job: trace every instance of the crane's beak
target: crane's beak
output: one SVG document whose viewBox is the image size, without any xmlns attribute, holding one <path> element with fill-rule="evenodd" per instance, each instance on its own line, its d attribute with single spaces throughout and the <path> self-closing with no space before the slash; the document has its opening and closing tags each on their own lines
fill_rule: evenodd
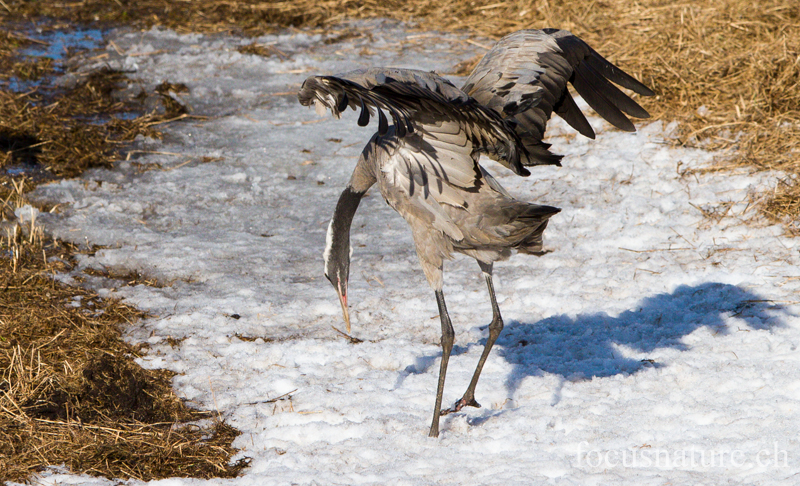
<svg viewBox="0 0 800 486">
<path fill-rule="evenodd" d="M 337 287 L 337 292 L 340 302 L 342 309 L 344 319 L 346 323 L 347 328 L 347 332 L 350 333 L 351 329 L 350 319 L 348 310 L 347 301 L 347 296 L 346 291 L 343 293 L 342 288 L 341 281 L 339 281 Z"/>
</svg>

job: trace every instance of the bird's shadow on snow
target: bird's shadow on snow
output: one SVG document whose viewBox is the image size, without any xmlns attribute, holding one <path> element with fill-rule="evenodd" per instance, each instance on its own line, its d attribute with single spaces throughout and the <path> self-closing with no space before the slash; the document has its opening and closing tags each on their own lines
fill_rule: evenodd
<svg viewBox="0 0 800 486">
<path fill-rule="evenodd" d="M 754 293 L 732 285 L 711 282 L 695 286 L 680 286 L 672 292 L 644 298 L 635 308 L 613 317 L 605 313 L 586 314 L 573 317 L 562 315 L 549 317 L 533 323 L 510 321 L 497 341 L 495 352 L 515 367 L 505 381 L 511 397 L 525 377 L 547 373 L 556 374 L 570 381 L 634 373 L 644 368 L 662 366 L 645 355 L 659 348 L 671 348 L 686 351 L 691 348 L 681 339 L 702 327 L 708 328 L 716 335 L 724 335 L 741 330 L 765 330 L 781 326 L 786 309 Z M 623 353 L 641 355 L 635 359 L 624 357 Z"/>
<path fill-rule="evenodd" d="M 507 321 L 503 331 L 492 350 L 514 366 L 506 380 L 509 396 L 513 396 L 522 380 L 529 376 L 539 376 L 545 373 L 560 375 L 562 380 L 577 381 L 592 378 L 634 373 L 648 367 L 663 366 L 645 355 L 659 348 L 670 348 L 687 351 L 691 348 L 681 339 L 702 327 L 708 328 L 716 335 L 724 335 L 741 330 L 766 330 L 783 325 L 782 316 L 788 312 L 782 307 L 754 293 L 733 285 L 711 282 L 693 286 L 683 285 L 671 292 L 644 298 L 637 306 L 614 317 L 602 312 L 571 317 L 566 315 L 553 316 L 534 322 Z M 440 354 L 421 356 L 398 377 L 398 387 L 408 374 L 425 373 L 438 361 Z M 452 356 L 464 353 L 472 346 L 485 344 L 485 338 L 479 342 L 463 346 L 454 346 Z M 553 399 L 559 401 L 560 386 Z M 641 354 L 635 359 L 622 355 Z"/>
</svg>

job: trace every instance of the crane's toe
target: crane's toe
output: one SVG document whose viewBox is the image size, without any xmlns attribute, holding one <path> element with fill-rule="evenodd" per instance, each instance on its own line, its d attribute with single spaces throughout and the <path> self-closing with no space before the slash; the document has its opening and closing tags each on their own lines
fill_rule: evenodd
<svg viewBox="0 0 800 486">
<path fill-rule="evenodd" d="M 469 398 L 463 397 L 455 402 L 451 408 L 447 409 L 442 409 L 439 414 L 443 416 L 448 414 L 457 412 L 466 406 L 469 406 L 477 408 L 481 408 L 481 406 L 473 397 Z"/>
</svg>

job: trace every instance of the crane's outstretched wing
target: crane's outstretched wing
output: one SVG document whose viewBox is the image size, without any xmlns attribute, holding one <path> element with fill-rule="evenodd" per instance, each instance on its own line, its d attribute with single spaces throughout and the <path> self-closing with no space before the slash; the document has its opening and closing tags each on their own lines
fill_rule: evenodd
<svg viewBox="0 0 800 486">
<path fill-rule="evenodd" d="M 384 111 L 390 114 L 394 123 L 395 134 L 401 139 L 418 131 L 426 132 L 426 128 L 452 123 L 458 125 L 475 151 L 488 155 L 520 175 L 530 175 L 524 165 L 534 165 L 513 126 L 497 112 L 485 107 L 445 79 L 433 73 L 415 70 L 390 68 L 373 68 L 331 76 L 311 76 L 303 84 L 298 94 L 299 102 L 307 107 L 315 103 L 319 112 L 328 107 L 337 117 L 349 107 L 355 110 L 361 109 L 358 121 L 359 126 L 366 126 L 377 111 L 379 121 L 378 133 L 384 135 L 388 130 L 388 121 Z"/>
<path fill-rule="evenodd" d="M 467 79 L 462 90 L 483 105 L 512 120 L 516 131 L 531 156 L 525 161 L 531 165 L 550 164 L 560 165 L 561 156 L 550 153 L 548 144 L 542 142 L 547 122 L 554 111 L 583 135 L 594 139 L 594 131 L 566 88 L 570 81 L 576 90 L 597 113 L 618 128 L 627 131 L 636 131 L 626 114 L 641 119 L 650 117 L 646 111 L 611 82 L 645 96 L 653 96 L 651 90 L 605 59 L 578 37 L 563 29 L 519 30 L 503 38 L 486 54 Z"/>
</svg>

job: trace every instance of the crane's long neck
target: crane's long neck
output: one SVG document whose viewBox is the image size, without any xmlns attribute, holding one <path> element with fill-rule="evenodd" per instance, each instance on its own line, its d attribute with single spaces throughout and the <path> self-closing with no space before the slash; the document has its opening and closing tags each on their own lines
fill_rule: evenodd
<svg viewBox="0 0 800 486">
<path fill-rule="evenodd" d="M 377 180 L 372 166 L 375 162 L 374 157 L 374 137 L 360 157 L 348 184 L 340 196 L 328 228 L 324 255 L 326 276 L 331 279 L 338 275 L 345 286 L 349 273 L 349 264 L 351 251 L 349 237 L 351 224 L 356 211 L 362 198 L 369 189 Z"/>
<path fill-rule="evenodd" d="M 334 276 L 336 270 L 349 270 L 349 261 L 351 252 L 349 238 L 351 223 L 361 200 L 366 191 L 360 192 L 348 185 L 340 196 L 328 228 L 326 239 L 326 245 L 324 253 L 325 267 L 325 274 L 330 277 Z M 347 271 L 342 279 L 346 281 Z"/>
<path fill-rule="evenodd" d="M 373 145 L 375 141 L 374 137 L 360 157 L 349 183 L 340 196 L 328 228 L 324 253 L 325 275 L 337 291 L 342 309 L 348 332 L 350 331 L 350 323 L 347 300 L 347 291 L 351 250 L 349 238 L 351 224 L 356 211 L 362 198 L 370 187 L 377 181 L 373 167 L 378 162 L 374 158 Z"/>
</svg>

